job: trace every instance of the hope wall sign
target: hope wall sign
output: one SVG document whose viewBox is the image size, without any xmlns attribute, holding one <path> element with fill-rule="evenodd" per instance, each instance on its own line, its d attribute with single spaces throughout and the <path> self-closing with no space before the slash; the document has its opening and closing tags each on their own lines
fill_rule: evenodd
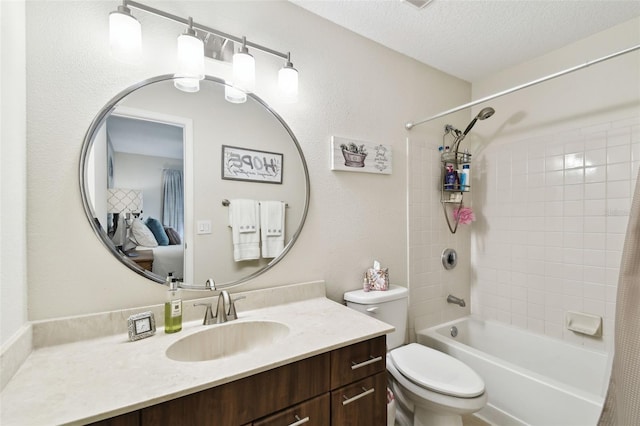
<svg viewBox="0 0 640 426">
<path fill-rule="evenodd" d="M 222 145 L 222 179 L 247 181 L 267 183 L 282 184 L 283 160 L 283 154 L 264 151 L 247 149 L 225 145 Z"/>
</svg>

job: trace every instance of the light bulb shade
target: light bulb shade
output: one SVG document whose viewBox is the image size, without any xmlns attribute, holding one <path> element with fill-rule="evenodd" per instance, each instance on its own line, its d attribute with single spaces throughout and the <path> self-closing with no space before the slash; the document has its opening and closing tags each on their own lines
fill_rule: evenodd
<svg viewBox="0 0 640 426">
<path fill-rule="evenodd" d="M 119 10 L 110 13 L 109 18 L 109 27 L 110 49 L 112 55 L 116 60 L 127 63 L 136 63 L 140 62 L 142 50 L 141 43 L 141 26 L 138 20 L 127 12 L 123 11 Z"/>
<path fill-rule="evenodd" d="M 238 104 L 246 102 L 247 98 L 246 93 L 238 89 L 227 83 L 225 87 L 225 99 L 229 102 Z"/>
<path fill-rule="evenodd" d="M 198 92 L 200 88 L 199 84 L 200 80 L 196 78 L 189 78 L 179 77 L 176 75 L 174 79 L 174 86 L 181 91 L 191 93 Z"/>
<path fill-rule="evenodd" d="M 298 73 L 296 69 L 292 67 L 289 63 L 279 70 L 278 75 L 278 82 L 281 100 L 286 103 L 295 103 L 298 99 Z"/>
<path fill-rule="evenodd" d="M 204 79 L 204 45 L 203 41 L 193 35 L 187 34 L 182 34 L 178 37 L 177 44 L 177 71 L 175 76 L 180 78 L 195 79 L 201 80 Z"/>
<path fill-rule="evenodd" d="M 255 88 L 255 61 L 252 55 L 246 52 L 242 52 L 235 53 L 233 57 L 233 78 L 234 86 L 246 92 L 253 92 Z"/>
<path fill-rule="evenodd" d="M 109 188 L 107 191 L 107 203 L 108 213 L 140 213 L 143 208 L 143 194 L 142 190 L 127 189 L 119 188 Z"/>
</svg>

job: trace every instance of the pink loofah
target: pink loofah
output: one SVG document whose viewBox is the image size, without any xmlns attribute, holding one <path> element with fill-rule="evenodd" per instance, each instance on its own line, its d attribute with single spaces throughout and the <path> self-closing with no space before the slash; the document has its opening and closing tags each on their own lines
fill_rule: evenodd
<svg viewBox="0 0 640 426">
<path fill-rule="evenodd" d="M 453 209 L 453 218 L 461 224 L 469 224 L 475 220 L 475 216 L 472 209 L 469 207 L 461 207 L 458 209 Z"/>
</svg>

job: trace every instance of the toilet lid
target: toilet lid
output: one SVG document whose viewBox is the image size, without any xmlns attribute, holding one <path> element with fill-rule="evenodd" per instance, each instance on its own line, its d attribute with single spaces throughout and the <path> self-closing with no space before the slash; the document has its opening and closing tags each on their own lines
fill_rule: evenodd
<svg viewBox="0 0 640 426">
<path fill-rule="evenodd" d="M 395 366 L 400 373 L 415 384 L 436 392 L 457 397 L 471 398 L 481 395 L 485 389 L 484 381 L 468 366 L 452 356 L 436 350 L 416 343 L 412 343 L 392 350 L 390 355 Z"/>
</svg>

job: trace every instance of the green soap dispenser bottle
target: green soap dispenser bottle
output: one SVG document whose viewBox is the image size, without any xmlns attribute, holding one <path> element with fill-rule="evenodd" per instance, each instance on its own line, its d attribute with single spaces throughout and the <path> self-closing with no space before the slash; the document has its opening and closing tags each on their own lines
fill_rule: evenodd
<svg viewBox="0 0 640 426">
<path fill-rule="evenodd" d="M 165 333 L 173 333 L 181 331 L 182 327 L 182 302 L 177 279 L 173 277 L 172 273 L 169 273 L 167 277 L 167 281 L 169 288 L 167 295 L 167 299 L 164 307 Z"/>
</svg>

